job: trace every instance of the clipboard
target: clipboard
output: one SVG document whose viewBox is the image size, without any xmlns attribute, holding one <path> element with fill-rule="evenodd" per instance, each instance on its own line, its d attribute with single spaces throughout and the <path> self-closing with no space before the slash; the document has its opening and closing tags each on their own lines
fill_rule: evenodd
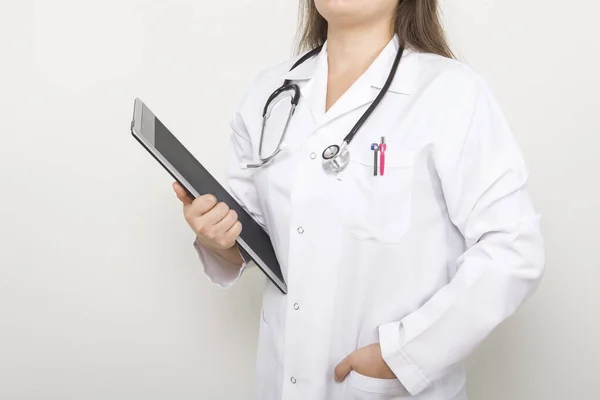
<svg viewBox="0 0 600 400">
<path fill-rule="evenodd" d="M 134 102 L 133 119 L 131 123 L 131 134 L 155 159 L 178 182 L 195 198 L 205 194 L 213 194 L 219 202 L 224 202 L 238 214 L 238 219 L 242 225 L 242 231 L 237 240 L 237 244 L 246 260 L 250 258 L 277 287 L 283 294 L 287 294 L 287 287 L 272 243 L 267 233 L 211 174 L 201 164 L 138 97 Z"/>
</svg>

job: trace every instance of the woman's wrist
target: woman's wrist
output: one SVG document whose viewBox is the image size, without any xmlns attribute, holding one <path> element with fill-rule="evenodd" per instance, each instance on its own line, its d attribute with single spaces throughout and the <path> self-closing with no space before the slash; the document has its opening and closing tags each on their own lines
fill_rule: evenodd
<svg viewBox="0 0 600 400">
<path fill-rule="evenodd" d="M 230 264 L 234 265 L 240 268 L 244 265 L 245 260 L 244 260 L 238 247 L 237 243 L 231 247 L 226 249 L 221 249 L 215 248 L 208 246 L 210 250 L 220 258 L 226 262 Z"/>
</svg>

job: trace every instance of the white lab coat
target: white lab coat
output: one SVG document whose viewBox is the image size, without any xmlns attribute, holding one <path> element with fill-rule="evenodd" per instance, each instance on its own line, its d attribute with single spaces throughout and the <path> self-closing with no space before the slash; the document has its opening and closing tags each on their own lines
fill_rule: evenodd
<svg viewBox="0 0 600 400">
<path fill-rule="evenodd" d="M 321 151 L 330 144 L 339 144 L 379 92 L 387 78 L 399 44 L 395 37 L 370 67 L 329 111 L 325 112 L 327 77 L 327 43 L 317 56 L 288 73 L 292 60 L 262 73 L 252 84 L 233 119 L 228 175 L 229 192 L 265 227 L 273 242 L 290 292 L 285 297 L 269 282 L 264 293 L 257 364 L 257 400 L 307 400 L 400 399 L 437 400 L 466 399 L 464 361 L 483 340 L 533 293 L 543 273 L 544 253 L 538 218 L 525 189 L 528 173 L 520 151 L 501 110 L 483 80 L 463 63 L 407 49 L 387 96 L 350 144 L 351 163 L 340 175 L 326 175 L 321 164 Z M 269 165 L 256 170 L 241 168 L 239 164 L 257 162 L 262 110 L 269 95 L 286 79 L 299 85 L 303 94 L 288 131 L 286 149 Z M 380 380 L 351 373 L 343 384 L 334 382 L 334 367 L 350 352 L 373 343 L 381 343 L 382 355 L 398 380 Z M 207 275 L 215 284 L 226 288 L 239 279 L 238 271 L 195 243 Z M 384 176 L 374 176 L 371 143 L 378 143 L 383 135 L 388 143 Z M 265 135 L 267 141 L 278 140 L 288 110 L 275 108 Z"/>
</svg>

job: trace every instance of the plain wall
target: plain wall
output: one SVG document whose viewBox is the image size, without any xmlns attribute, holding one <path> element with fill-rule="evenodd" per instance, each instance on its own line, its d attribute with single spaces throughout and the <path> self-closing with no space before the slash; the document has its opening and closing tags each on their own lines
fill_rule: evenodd
<svg viewBox="0 0 600 400">
<path fill-rule="evenodd" d="M 139 96 L 219 179 L 223 180 L 230 119 L 249 82 L 260 71 L 293 55 L 297 0 L 190 1 L 143 0 L 67 1 L 0 1 L 0 399 L 252 399 L 258 323 L 263 276 L 251 270 L 237 286 L 225 292 L 208 284 L 192 246 L 193 237 L 170 186 L 172 180 L 129 135 L 133 98 Z M 470 362 L 469 390 L 472 400 L 593 399 L 600 389 L 600 264 L 598 248 L 600 159 L 599 3 L 589 0 L 445 0 L 444 17 L 455 51 L 490 83 L 514 129 L 531 169 L 531 194 L 542 216 L 548 256 L 546 279 L 534 298 L 487 340 Z"/>
</svg>

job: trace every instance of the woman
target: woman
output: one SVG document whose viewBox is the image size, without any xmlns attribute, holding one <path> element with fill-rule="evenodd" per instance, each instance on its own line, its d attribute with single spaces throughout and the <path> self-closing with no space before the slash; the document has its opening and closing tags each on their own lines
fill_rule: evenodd
<svg viewBox="0 0 600 400">
<path fill-rule="evenodd" d="M 317 51 L 294 69 L 295 58 L 258 76 L 233 118 L 228 182 L 231 193 L 271 235 L 289 290 L 285 297 L 270 283 L 264 293 L 257 366 L 257 399 L 397 399 L 411 397 L 423 400 L 466 399 L 464 361 L 483 340 L 533 293 L 543 273 L 544 255 L 538 220 L 525 188 L 528 173 L 519 149 L 492 94 L 480 77 L 452 57 L 437 18 L 437 0 L 305 0 L 304 5 L 303 46 Z M 238 280 L 247 265 L 234 243 L 242 228 L 235 213 L 209 195 L 192 200 L 178 185 L 174 187 L 184 206 L 186 220 L 198 236 L 195 244 L 208 276 L 216 284 L 226 288 Z M 302 96 L 286 131 L 286 148 L 259 169 L 243 166 L 259 162 L 263 107 L 270 95 L 286 80 L 299 86 Z M 324 171 L 321 153 L 328 145 L 341 143 L 375 100 L 378 105 L 347 146 L 351 159 L 343 171 Z M 282 135 L 290 105 L 289 98 L 274 105 L 264 133 L 263 156 L 269 156 Z M 380 166 L 381 154 L 374 152 L 385 141 L 385 166 Z"/>
</svg>

